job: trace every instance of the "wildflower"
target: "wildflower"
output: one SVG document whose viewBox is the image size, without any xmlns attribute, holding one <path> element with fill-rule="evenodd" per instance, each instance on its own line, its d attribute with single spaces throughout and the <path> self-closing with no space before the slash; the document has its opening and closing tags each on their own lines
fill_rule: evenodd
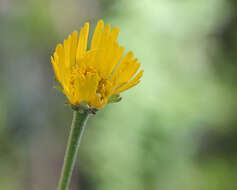
<svg viewBox="0 0 237 190">
<path fill-rule="evenodd" d="M 89 51 L 87 49 L 88 43 L 89 23 L 85 23 L 84 27 L 81 29 L 79 35 L 77 31 L 75 31 L 66 40 L 65 39 L 63 45 L 58 43 L 54 55 L 50 57 L 55 72 L 56 78 L 62 87 L 61 90 L 67 97 L 70 103 L 75 106 L 80 106 L 84 103 L 86 103 L 93 108 L 101 108 L 109 101 L 117 101 L 120 93 L 138 84 L 143 73 L 143 70 L 138 72 L 140 65 L 137 58 L 134 58 L 133 52 L 128 52 L 123 58 L 124 48 L 118 44 L 117 40 L 120 28 L 116 27 L 111 30 L 110 24 L 107 24 L 104 28 L 104 23 L 101 19 L 97 24 L 91 42 Z"/>
</svg>

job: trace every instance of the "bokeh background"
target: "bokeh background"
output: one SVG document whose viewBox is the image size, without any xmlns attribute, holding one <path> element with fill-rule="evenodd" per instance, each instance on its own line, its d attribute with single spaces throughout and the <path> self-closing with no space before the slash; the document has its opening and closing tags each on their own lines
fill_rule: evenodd
<svg viewBox="0 0 237 190">
<path fill-rule="evenodd" d="M 119 190 L 123 189 L 138 190 L 237 190 L 237 184 L 237 67 L 237 2 L 233 0 L 69 0 L 0 0 L 0 190 L 56 190 L 71 122 L 72 114 L 70 107 L 63 105 L 67 98 L 52 87 L 55 85 L 53 70 L 49 59 L 58 43 L 62 42 L 73 30 L 80 29 L 84 22 L 89 21 L 93 30 L 97 21 L 102 18 L 107 23 L 120 27 L 119 43 L 126 47 L 126 51 L 132 50 L 139 59 L 145 72 L 141 84 L 122 94 L 123 100 L 118 104 L 108 105 L 90 119 L 81 144 L 77 167 L 75 168 L 70 190 Z"/>
</svg>

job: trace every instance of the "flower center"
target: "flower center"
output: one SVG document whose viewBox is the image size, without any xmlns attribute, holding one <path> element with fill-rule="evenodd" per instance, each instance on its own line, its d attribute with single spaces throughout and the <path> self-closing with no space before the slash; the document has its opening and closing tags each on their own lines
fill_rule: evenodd
<svg viewBox="0 0 237 190">
<path fill-rule="evenodd" d="M 96 93 L 100 95 L 102 100 L 106 98 L 110 97 L 113 91 L 113 87 L 111 82 L 107 79 L 102 78 L 99 82 L 97 88 Z"/>
</svg>

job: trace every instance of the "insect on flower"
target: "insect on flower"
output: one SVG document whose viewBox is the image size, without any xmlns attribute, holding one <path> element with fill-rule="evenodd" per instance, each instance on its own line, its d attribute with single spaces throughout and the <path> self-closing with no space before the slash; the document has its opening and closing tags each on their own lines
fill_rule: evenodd
<svg viewBox="0 0 237 190">
<path fill-rule="evenodd" d="M 101 19 L 97 24 L 91 42 L 89 51 L 87 50 L 89 27 L 89 23 L 85 23 L 84 27 L 81 29 L 79 34 L 75 31 L 65 40 L 63 44 L 58 44 L 53 56 L 51 56 L 51 60 L 55 73 L 57 81 L 62 85 L 61 90 L 67 97 L 70 103 L 75 106 L 80 106 L 84 103 L 86 103 L 93 108 L 102 108 L 108 102 L 117 102 L 120 98 L 119 94 L 124 91 L 138 84 L 143 73 L 143 70 L 138 72 L 140 65 L 137 58 L 134 58 L 133 52 L 128 52 L 124 57 L 124 48 L 118 44 L 117 40 L 120 28 L 116 27 L 111 30 L 110 24 L 107 24 L 104 28 L 104 23 Z"/>
</svg>

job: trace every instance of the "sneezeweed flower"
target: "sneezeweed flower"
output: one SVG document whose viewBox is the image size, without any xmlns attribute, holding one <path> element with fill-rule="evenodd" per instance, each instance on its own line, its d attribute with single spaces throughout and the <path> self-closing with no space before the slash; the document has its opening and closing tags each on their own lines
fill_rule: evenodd
<svg viewBox="0 0 237 190">
<path fill-rule="evenodd" d="M 136 59 L 131 51 L 124 55 L 124 48 L 118 44 L 117 40 L 120 28 L 116 27 L 111 30 L 111 27 L 108 23 L 104 28 L 104 23 L 101 19 L 96 26 L 90 45 L 91 48 L 87 49 L 88 43 L 89 23 L 85 23 L 79 34 L 76 30 L 65 40 L 63 44 L 58 44 L 54 54 L 51 58 L 57 81 L 61 84 L 57 88 L 63 92 L 67 97 L 74 111 L 70 134 L 64 160 L 63 167 L 58 187 L 58 190 L 67 190 L 68 188 L 76 158 L 77 153 L 82 134 L 89 116 L 100 108 L 104 107 L 108 103 L 117 102 L 121 100 L 120 93 L 138 84 L 143 73 L 143 70 L 138 72 L 140 65 L 137 58 Z"/>
<path fill-rule="evenodd" d="M 55 72 L 56 78 L 61 85 L 61 91 L 65 94 L 72 105 L 80 107 L 86 103 L 93 108 L 102 108 L 108 102 L 115 102 L 120 100 L 120 93 L 138 84 L 142 76 L 143 70 L 137 73 L 140 66 L 138 59 L 134 57 L 133 52 L 128 52 L 124 57 L 124 48 L 118 44 L 117 40 L 120 28 L 116 27 L 111 30 L 110 24 L 107 24 L 104 28 L 104 22 L 100 19 L 95 29 L 91 42 L 89 51 L 87 49 L 88 43 L 89 23 L 85 23 L 84 27 L 81 29 L 79 34 L 75 31 L 65 40 L 63 44 L 58 44 L 54 54 L 51 58 L 51 61 Z"/>
</svg>

